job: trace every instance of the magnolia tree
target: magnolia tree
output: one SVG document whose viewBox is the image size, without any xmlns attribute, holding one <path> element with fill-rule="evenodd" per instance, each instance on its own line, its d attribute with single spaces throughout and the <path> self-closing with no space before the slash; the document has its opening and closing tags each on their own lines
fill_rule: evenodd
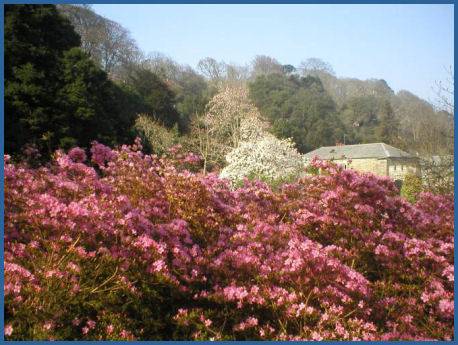
<svg viewBox="0 0 458 345">
<path fill-rule="evenodd" d="M 229 179 L 237 184 L 241 182 L 244 178 L 256 179 L 271 183 L 275 183 L 297 178 L 304 169 L 304 161 L 302 156 L 296 149 L 293 142 L 289 139 L 279 139 L 266 131 L 267 127 L 263 121 L 258 118 L 252 118 L 248 119 L 244 119 L 241 124 L 240 137 L 243 141 L 234 149 L 225 156 L 228 164 L 221 172 L 221 177 Z"/>
<path fill-rule="evenodd" d="M 205 117 L 205 121 L 208 125 L 213 135 L 219 138 L 222 142 L 226 143 L 226 147 L 230 149 L 238 147 L 241 137 L 241 124 L 244 119 L 259 118 L 260 116 L 258 109 L 250 102 L 247 89 L 243 87 L 226 87 L 213 97 L 209 103 Z"/>
<path fill-rule="evenodd" d="M 200 153 L 203 158 L 205 168 L 209 165 L 223 165 L 225 155 L 235 148 L 237 148 L 242 140 L 241 126 L 244 121 L 260 118 L 259 110 L 250 102 L 247 89 L 243 87 L 225 87 L 218 92 L 210 101 L 207 106 L 206 112 L 203 117 L 195 119 L 192 126 L 193 130 L 192 137 L 194 138 L 195 146 L 194 150 Z"/>
</svg>

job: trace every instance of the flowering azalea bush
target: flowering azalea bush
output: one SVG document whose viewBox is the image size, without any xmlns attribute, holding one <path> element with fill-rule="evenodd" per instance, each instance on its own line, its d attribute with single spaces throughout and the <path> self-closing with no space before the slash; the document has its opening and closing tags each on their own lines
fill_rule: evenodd
<svg viewBox="0 0 458 345">
<path fill-rule="evenodd" d="M 260 181 L 247 181 L 235 191 L 228 181 L 212 174 L 204 175 L 194 171 L 199 158 L 172 150 L 167 157 L 142 154 L 140 142 L 113 150 L 98 143 L 92 145 L 90 159 L 82 149 L 75 148 L 66 154 L 58 151 L 52 164 L 36 168 L 13 162 L 5 155 L 5 336 L 11 340 L 27 339 L 144 340 L 177 339 L 215 340 L 350 340 L 451 339 L 453 335 L 453 247 L 453 198 L 422 193 L 413 205 L 401 197 L 391 180 L 340 168 L 329 163 L 312 161 L 321 174 L 306 176 L 275 191 Z"/>
</svg>

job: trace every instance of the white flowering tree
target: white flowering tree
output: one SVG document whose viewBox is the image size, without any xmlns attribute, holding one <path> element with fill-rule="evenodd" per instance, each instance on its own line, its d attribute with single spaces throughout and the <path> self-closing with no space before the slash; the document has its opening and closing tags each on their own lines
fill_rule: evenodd
<svg viewBox="0 0 458 345">
<path fill-rule="evenodd" d="M 227 178 L 237 184 L 245 177 L 252 179 L 259 179 L 269 183 L 275 183 L 298 177 L 304 168 L 303 158 L 299 153 L 290 139 L 279 139 L 268 132 L 268 124 L 262 120 L 261 114 L 249 99 L 247 89 L 243 87 L 225 87 L 212 98 L 207 107 L 206 114 L 196 122 L 193 132 L 195 140 L 198 144 L 197 150 L 204 159 L 204 172 L 207 165 L 219 165 L 226 160 L 227 165 L 221 172 L 221 177 Z"/>
<path fill-rule="evenodd" d="M 256 118 L 260 118 L 259 110 L 250 102 L 248 95 L 248 90 L 244 87 L 225 87 L 210 100 L 205 116 L 205 121 L 211 130 L 213 136 L 218 137 L 225 145 L 229 150 L 237 147 L 241 139 L 241 124 L 244 119 Z"/>
<path fill-rule="evenodd" d="M 238 146 L 242 139 L 241 134 L 241 127 L 243 122 L 248 119 L 260 118 L 259 110 L 249 101 L 248 92 L 245 87 L 233 87 L 226 86 L 219 91 L 210 101 L 207 106 L 205 115 L 194 119 L 192 126 L 192 131 L 191 135 L 195 151 L 200 153 L 204 161 L 204 173 L 208 165 L 213 166 L 220 166 L 224 164 L 224 158 L 227 153 Z"/>
<path fill-rule="evenodd" d="M 302 156 L 296 149 L 291 139 L 279 139 L 265 130 L 266 126 L 259 118 L 244 119 L 241 124 L 241 137 L 243 141 L 235 148 L 226 155 L 226 160 L 228 164 L 222 171 L 220 175 L 221 177 L 230 179 L 233 183 L 238 184 L 245 178 L 262 180 L 270 184 L 275 184 L 297 178 L 304 169 L 304 161 Z"/>
</svg>

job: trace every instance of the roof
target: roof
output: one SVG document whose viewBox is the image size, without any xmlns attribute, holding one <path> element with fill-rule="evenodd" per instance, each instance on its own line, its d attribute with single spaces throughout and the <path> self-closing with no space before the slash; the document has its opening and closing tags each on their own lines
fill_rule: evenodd
<svg viewBox="0 0 458 345">
<path fill-rule="evenodd" d="M 310 159 L 316 156 L 321 159 L 326 159 L 326 160 L 347 158 L 348 159 L 373 158 L 383 159 L 384 158 L 416 158 L 416 157 L 404 151 L 384 143 L 370 143 L 368 144 L 346 145 L 321 147 L 304 155 L 306 159 Z"/>
</svg>

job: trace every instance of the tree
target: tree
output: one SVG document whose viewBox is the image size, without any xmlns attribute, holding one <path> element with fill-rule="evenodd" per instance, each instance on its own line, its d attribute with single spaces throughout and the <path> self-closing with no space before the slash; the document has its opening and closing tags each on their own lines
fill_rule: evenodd
<svg viewBox="0 0 458 345">
<path fill-rule="evenodd" d="M 436 102 L 438 108 L 447 112 L 453 115 L 454 113 L 454 73 L 452 67 L 449 67 L 446 72 L 447 72 L 447 79 L 443 82 L 437 82 L 435 90 L 436 94 Z"/>
<path fill-rule="evenodd" d="M 242 140 L 242 124 L 245 119 L 259 118 L 260 114 L 256 107 L 249 101 L 247 88 L 241 87 L 229 87 L 227 86 L 214 95 L 207 105 L 205 114 L 201 117 L 194 118 L 190 135 L 191 139 L 191 144 L 195 149 L 203 157 L 204 163 L 204 172 L 209 168 L 214 168 L 224 164 L 224 158 L 226 154 L 239 145 Z"/>
<path fill-rule="evenodd" d="M 88 147 L 94 139 L 112 145 L 117 144 L 116 128 L 121 124 L 123 115 L 127 115 L 124 109 L 117 109 L 114 94 L 114 85 L 108 80 L 105 72 L 96 66 L 88 56 L 77 47 L 65 52 L 62 62 L 61 76 L 62 80 L 62 87 L 57 93 L 57 100 L 59 107 L 66 116 L 62 118 L 63 122 L 57 121 L 60 140 L 57 143 L 58 147 L 69 148 L 78 144 Z M 127 120 L 130 127 L 134 119 Z"/>
<path fill-rule="evenodd" d="M 263 75 L 278 73 L 280 74 L 283 73 L 283 66 L 274 58 L 264 55 L 257 55 L 252 62 L 252 76 L 255 77 Z"/>
<path fill-rule="evenodd" d="M 433 108 L 433 105 L 409 92 L 401 89 L 391 100 L 395 116 L 399 124 L 399 136 L 402 140 L 401 146 L 426 157 L 434 155 L 447 155 L 453 153 L 453 118 L 450 113 Z"/>
<path fill-rule="evenodd" d="M 282 66 L 282 71 L 283 73 L 289 75 L 287 74 L 291 74 L 295 72 L 296 72 L 296 68 L 292 65 L 291 64 L 287 64 Z"/>
<path fill-rule="evenodd" d="M 248 66 L 244 66 L 233 64 L 225 64 L 225 72 L 226 82 L 229 86 L 231 85 L 236 87 L 240 87 L 245 85 L 246 82 L 249 78 L 249 68 Z"/>
<path fill-rule="evenodd" d="M 221 172 L 220 176 L 229 179 L 237 185 L 241 183 L 244 178 L 254 179 L 263 181 L 275 186 L 284 182 L 296 179 L 304 169 L 304 159 L 296 150 L 293 143 L 290 139 L 278 139 L 273 135 L 266 131 L 267 126 L 259 117 L 243 118 L 241 125 L 241 134 L 242 140 L 237 147 L 230 151 L 225 157 L 228 164 Z"/>
<path fill-rule="evenodd" d="M 247 118 L 260 117 L 259 113 L 255 106 L 250 102 L 247 89 L 243 87 L 226 87 L 213 97 L 208 104 L 205 116 L 205 120 L 211 128 L 214 135 L 220 138 L 222 143 L 229 148 L 234 148 L 238 146 L 241 139 L 241 124 L 243 119 Z"/>
<path fill-rule="evenodd" d="M 114 78 L 123 78 L 123 69 L 128 68 L 134 62 L 138 62 L 141 56 L 141 53 L 135 41 L 131 37 L 129 31 L 116 22 L 112 21 L 97 14 L 91 10 L 89 6 L 67 5 L 59 5 L 59 9 L 61 13 L 68 17 L 75 28 L 76 32 L 81 36 L 82 44 L 82 49 L 90 55 L 98 65 Z"/>
<path fill-rule="evenodd" d="M 315 76 L 321 73 L 324 73 L 329 74 L 334 76 L 335 74 L 334 70 L 330 64 L 318 58 L 309 58 L 304 61 L 301 62 L 298 68 L 301 72 L 303 76 L 311 75 L 315 75 Z"/>
<path fill-rule="evenodd" d="M 206 105 L 214 90 L 208 84 L 204 77 L 196 72 L 189 65 L 181 65 L 169 57 L 161 53 L 155 52 L 149 54 L 147 58 L 130 71 L 127 82 L 132 84 L 132 80 L 137 79 L 139 70 L 146 70 L 151 72 L 157 76 L 175 96 L 174 102 L 175 108 L 179 114 L 179 119 L 178 121 L 180 132 L 188 132 L 192 117 L 202 115 Z"/>
<path fill-rule="evenodd" d="M 189 134 L 183 142 L 187 149 L 200 155 L 203 160 L 203 173 L 205 174 L 209 171 L 215 170 L 224 164 L 224 155 L 225 149 L 218 137 L 213 135 L 213 131 L 209 124 L 205 121 L 204 117 L 194 117 L 191 122 L 191 130 Z"/>
<path fill-rule="evenodd" d="M 336 114 L 335 104 L 324 89 L 319 79 L 311 76 L 303 78 L 293 75 L 288 77 L 280 74 L 271 74 L 257 77 L 255 81 L 249 84 L 250 97 L 263 115 L 267 118 L 272 125 L 272 132 L 280 138 L 292 138 L 300 152 L 304 153 L 321 146 L 335 144 L 343 135 L 343 126 Z"/>
<path fill-rule="evenodd" d="M 6 152 L 13 154 L 19 153 L 22 147 L 29 143 L 35 144 L 46 159 L 56 148 L 68 148 L 76 144 L 87 148 L 93 139 L 110 144 L 117 144 L 129 137 L 134 118 L 132 114 L 139 110 L 132 107 L 141 103 L 128 102 L 134 99 L 125 89 L 117 86 L 107 78 L 107 74 L 96 65 L 87 54 L 79 49 L 80 38 L 67 19 L 59 14 L 54 5 L 6 5 L 5 17 L 5 130 Z"/>
<path fill-rule="evenodd" d="M 396 118 L 390 103 L 388 100 L 382 100 L 380 105 L 378 117 L 378 123 L 374 131 L 374 134 L 377 141 L 389 143 L 396 146 L 398 142 L 399 138 L 399 122 Z"/>
<path fill-rule="evenodd" d="M 11 153 L 17 153 L 26 142 L 34 142 L 42 149 L 44 145 L 50 150 L 54 148 L 48 138 L 55 136 L 57 129 L 55 119 L 64 116 L 56 103 L 56 96 L 61 87 L 61 60 L 64 56 L 64 52 L 80 44 L 80 38 L 74 31 L 69 21 L 59 15 L 55 7 L 51 5 L 5 5 L 5 151 Z"/>
<path fill-rule="evenodd" d="M 178 143 L 178 130 L 176 126 L 171 129 L 166 128 L 156 121 L 149 116 L 144 114 L 140 114 L 137 118 L 135 122 L 135 130 L 138 135 L 143 139 L 142 142 L 144 146 L 147 150 L 156 154 L 161 155 L 167 152 L 167 150 Z"/>
<path fill-rule="evenodd" d="M 181 132 L 185 132 L 189 130 L 190 123 L 193 117 L 204 115 L 206 105 L 211 97 L 213 90 L 209 88 L 204 78 L 188 66 L 187 68 L 182 68 L 177 78 L 173 88 L 176 95 L 176 108 L 180 115 L 179 123 Z"/>
<path fill-rule="evenodd" d="M 130 77 L 128 82 L 132 87 L 143 99 L 147 107 L 147 113 L 151 115 L 153 119 L 160 121 L 161 123 L 170 128 L 179 122 L 179 115 L 176 109 L 175 102 L 175 95 L 173 92 L 159 77 L 149 70 L 144 68 L 138 68 Z"/>
<path fill-rule="evenodd" d="M 409 174 L 405 176 L 405 177 L 401 187 L 400 194 L 411 203 L 415 203 L 418 197 L 422 190 L 422 181 L 420 177 L 414 174 Z"/>
<path fill-rule="evenodd" d="M 93 57 L 96 58 L 98 54 L 100 38 L 100 33 L 104 24 L 104 18 L 92 11 L 89 5 L 76 5 L 58 4 L 57 8 L 59 12 L 69 19 L 75 30 L 81 37 L 81 48 L 87 53 Z"/>
<path fill-rule="evenodd" d="M 153 52 L 148 54 L 147 58 L 142 61 L 141 64 L 143 68 L 148 69 L 155 74 L 164 80 L 169 81 L 175 81 L 178 79 L 183 68 L 176 62 L 170 57 L 158 52 Z"/>
<path fill-rule="evenodd" d="M 210 57 L 205 57 L 207 58 L 201 59 L 198 63 L 197 68 L 205 77 L 211 81 L 216 82 L 217 82 L 223 79 L 224 75 L 225 66 L 224 62 L 219 62 L 214 59 Z"/>
<path fill-rule="evenodd" d="M 432 156 L 421 160 L 421 168 L 423 184 L 423 190 L 426 191 L 441 195 L 454 195 L 454 155 L 444 155 L 442 156 Z"/>
<path fill-rule="evenodd" d="M 357 143 L 384 142 L 396 146 L 399 144 L 399 121 L 395 116 L 389 100 L 374 96 L 362 96 L 352 98 L 342 106 L 340 116 L 345 126 L 347 135 L 349 139 L 349 143 Z"/>
<path fill-rule="evenodd" d="M 447 129 L 444 133 L 444 137 L 449 140 L 447 140 L 447 149 L 448 153 L 454 153 L 454 72 L 451 66 L 447 71 L 448 76 L 445 82 L 438 82 L 436 88 L 437 103 L 438 113 L 441 114 L 446 123 L 448 124 Z"/>
</svg>

